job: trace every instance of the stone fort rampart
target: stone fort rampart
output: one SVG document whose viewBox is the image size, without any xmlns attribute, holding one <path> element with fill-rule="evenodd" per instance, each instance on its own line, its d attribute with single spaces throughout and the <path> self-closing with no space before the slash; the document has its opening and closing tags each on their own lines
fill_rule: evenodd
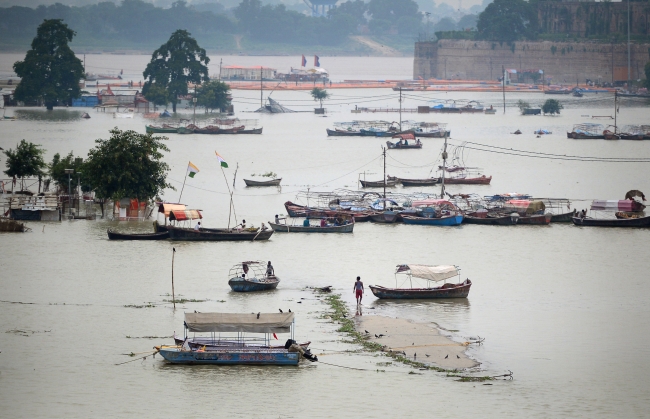
<svg viewBox="0 0 650 419">
<path fill-rule="evenodd" d="M 508 69 L 516 69 L 520 73 L 528 71 L 543 70 L 545 77 L 555 83 L 575 83 L 578 79 L 581 83 L 588 79 L 606 82 L 627 80 L 628 64 L 627 44 L 614 44 L 591 42 L 553 42 L 549 41 L 533 42 L 523 41 L 514 43 L 483 41 L 443 39 L 435 42 L 416 42 L 413 75 L 416 80 L 420 78 L 495 80 L 501 76 L 502 66 Z M 650 44 L 632 44 L 630 58 L 630 75 L 632 80 L 645 79 L 644 66 L 650 59 Z"/>
</svg>

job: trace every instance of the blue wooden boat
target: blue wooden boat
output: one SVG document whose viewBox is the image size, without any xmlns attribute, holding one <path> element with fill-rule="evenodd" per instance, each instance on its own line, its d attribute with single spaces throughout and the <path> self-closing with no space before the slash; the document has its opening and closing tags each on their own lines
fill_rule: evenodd
<svg viewBox="0 0 650 419">
<path fill-rule="evenodd" d="M 297 344 L 293 338 L 294 313 L 259 313 L 255 314 L 221 313 L 185 313 L 185 330 L 183 342 L 179 345 L 170 346 L 162 345 L 155 348 L 167 362 L 175 364 L 252 365 L 298 365 L 302 357 L 314 362 L 318 360 L 309 350 Z M 291 338 L 287 340 L 284 346 L 274 346 L 270 343 L 281 333 L 291 333 Z M 211 338 L 202 340 L 204 346 L 189 344 L 197 339 L 189 337 L 188 332 L 194 334 L 198 333 L 209 334 Z M 257 338 L 246 335 L 255 334 Z"/>
<path fill-rule="evenodd" d="M 266 263 L 262 261 L 247 261 L 234 265 L 229 272 L 229 279 L 228 283 L 232 290 L 236 292 L 246 292 L 263 291 L 276 289 L 280 281 L 280 279 L 274 275 L 267 275 L 266 270 Z"/>
<path fill-rule="evenodd" d="M 443 216 L 438 218 L 434 218 L 402 215 L 402 220 L 405 224 L 424 225 L 447 226 L 456 226 L 461 224 L 464 217 L 461 213 L 456 215 Z"/>
<path fill-rule="evenodd" d="M 389 288 L 377 285 L 369 285 L 370 289 L 377 298 L 384 299 L 436 299 L 459 298 L 467 298 L 472 283 L 468 278 L 464 281 L 460 281 L 460 270 L 457 266 L 451 265 L 439 265 L 435 266 L 410 264 L 408 265 L 398 265 L 395 274 L 397 283 L 399 274 L 405 275 L 411 286 L 410 288 Z M 421 288 L 413 288 L 412 283 L 413 278 L 419 278 L 427 281 L 427 287 Z M 459 283 L 447 283 L 446 280 L 456 276 L 459 278 Z M 446 281 L 442 286 L 431 286 L 432 282 L 439 282 Z"/>
</svg>

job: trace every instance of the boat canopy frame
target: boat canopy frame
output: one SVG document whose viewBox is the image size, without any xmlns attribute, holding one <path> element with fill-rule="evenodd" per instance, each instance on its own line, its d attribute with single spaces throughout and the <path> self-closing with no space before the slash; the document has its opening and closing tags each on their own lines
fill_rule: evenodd
<svg viewBox="0 0 650 419">
<path fill-rule="evenodd" d="M 408 280 L 412 289 L 413 287 L 412 283 L 413 277 L 426 280 L 428 288 L 431 288 L 431 282 L 437 282 L 444 281 L 446 284 L 448 279 L 458 276 L 458 283 L 461 283 L 460 275 L 461 269 L 455 265 L 429 265 L 407 264 L 396 265 L 395 275 L 396 283 L 396 288 L 399 288 L 398 281 L 399 275 L 402 275 L 406 277 L 402 282 L 403 283 Z"/>
<path fill-rule="evenodd" d="M 184 340 L 188 341 L 189 333 L 193 333 L 196 340 L 196 333 L 209 334 L 211 344 L 217 344 L 221 342 L 228 342 L 243 346 L 247 344 L 261 342 L 270 346 L 272 340 L 278 340 L 277 334 L 290 333 L 290 339 L 295 339 L 295 313 L 253 313 L 249 314 L 241 313 L 191 313 L 185 312 L 184 329 Z M 257 334 L 262 336 L 247 337 L 247 333 Z"/>
</svg>

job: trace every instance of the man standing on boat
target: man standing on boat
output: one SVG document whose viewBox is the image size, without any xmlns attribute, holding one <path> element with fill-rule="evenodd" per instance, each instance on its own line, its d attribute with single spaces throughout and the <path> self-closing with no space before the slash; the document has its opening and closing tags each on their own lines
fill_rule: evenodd
<svg viewBox="0 0 650 419">
<path fill-rule="evenodd" d="M 357 305 L 360 305 L 361 303 L 364 290 L 364 286 L 362 282 L 361 281 L 359 276 L 358 275 L 356 281 L 354 284 L 353 292 L 354 292 L 356 297 L 357 303 Z"/>
<path fill-rule="evenodd" d="M 271 263 L 271 261 L 268 261 L 267 267 L 266 269 L 266 273 L 267 277 L 275 276 L 274 275 L 274 269 Z"/>
</svg>

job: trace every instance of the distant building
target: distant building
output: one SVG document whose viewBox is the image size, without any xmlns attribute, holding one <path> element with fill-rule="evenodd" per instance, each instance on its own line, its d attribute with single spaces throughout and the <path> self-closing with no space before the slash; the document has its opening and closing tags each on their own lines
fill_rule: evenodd
<svg viewBox="0 0 650 419">
<path fill-rule="evenodd" d="M 221 67 L 220 76 L 220 80 L 260 80 L 260 72 L 262 78 L 268 80 L 272 80 L 276 79 L 277 70 L 272 68 L 259 66 L 251 67 L 236 66 L 233 65 L 229 66 L 225 66 Z"/>
</svg>

